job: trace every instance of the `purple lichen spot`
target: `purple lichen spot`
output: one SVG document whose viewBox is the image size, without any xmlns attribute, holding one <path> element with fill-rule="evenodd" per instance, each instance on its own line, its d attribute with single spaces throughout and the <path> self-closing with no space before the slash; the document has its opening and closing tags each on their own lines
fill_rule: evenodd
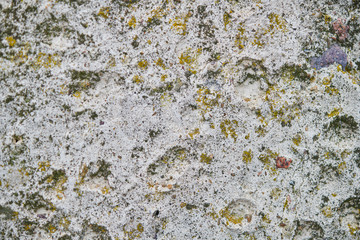
<svg viewBox="0 0 360 240">
<path fill-rule="evenodd" d="M 38 219 L 39 218 L 46 219 L 47 218 L 45 214 L 37 214 Z"/>
<path fill-rule="evenodd" d="M 345 52 L 336 44 L 332 46 L 326 51 L 325 51 L 321 57 L 311 59 L 311 67 L 314 68 L 319 69 L 330 66 L 331 64 L 336 63 L 340 64 L 341 66 L 344 71 L 347 64 L 347 56 Z"/>
</svg>

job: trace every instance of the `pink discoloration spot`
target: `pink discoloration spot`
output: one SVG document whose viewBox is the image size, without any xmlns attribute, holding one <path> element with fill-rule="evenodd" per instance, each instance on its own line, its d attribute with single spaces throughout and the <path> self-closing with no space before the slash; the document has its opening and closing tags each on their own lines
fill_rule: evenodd
<svg viewBox="0 0 360 240">
<path fill-rule="evenodd" d="M 348 34 L 349 26 L 345 25 L 345 20 L 343 19 L 339 19 L 335 21 L 334 21 L 332 25 L 335 31 L 338 36 L 340 41 L 344 41 L 348 36 Z"/>
<path fill-rule="evenodd" d="M 276 167 L 279 168 L 286 168 L 286 169 L 291 165 L 289 164 L 293 161 L 290 159 L 288 160 L 284 157 L 278 157 L 274 160 L 276 160 Z"/>
</svg>

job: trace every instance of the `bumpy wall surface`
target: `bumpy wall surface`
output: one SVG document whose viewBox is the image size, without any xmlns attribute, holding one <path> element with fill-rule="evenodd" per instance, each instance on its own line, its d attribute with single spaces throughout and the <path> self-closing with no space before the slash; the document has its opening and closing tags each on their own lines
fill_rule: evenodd
<svg viewBox="0 0 360 240">
<path fill-rule="evenodd" d="M 0 8 L 0 239 L 283 239 L 360 239 L 360 147 L 359 142 L 360 58 L 360 1 L 355 0 L 49 0 L 1 0 Z"/>
</svg>

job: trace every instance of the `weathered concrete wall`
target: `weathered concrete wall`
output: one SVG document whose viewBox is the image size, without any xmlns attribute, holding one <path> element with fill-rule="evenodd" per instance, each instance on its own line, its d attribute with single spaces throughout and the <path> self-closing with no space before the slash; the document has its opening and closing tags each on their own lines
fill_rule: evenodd
<svg viewBox="0 0 360 240">
<path fill-rule="evenodd" d="M 0 85 L 0 239 L 342 239 L 360 239 L 360 188 L 359 103 L 360 1 L 234 0 L 195 1 L 177 0 L 148 1 L 130 0 L 12 0 L 2 0 L 0 7 Z"/>
</svg>

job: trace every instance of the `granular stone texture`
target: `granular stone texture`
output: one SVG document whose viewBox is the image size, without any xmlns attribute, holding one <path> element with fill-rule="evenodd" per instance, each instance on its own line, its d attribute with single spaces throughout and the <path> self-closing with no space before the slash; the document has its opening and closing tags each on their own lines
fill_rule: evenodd
<svg viewBox="0 0 360 240">
<path fill-rule="evenodd" d="M 151 0 L 1 0 L 0 8 L 0 239 L 75 239 L 164 239 L 355 239 L 360 239 L 360 157 L 359 136 L 360 2 L 349 0 L 298 1 L 294 0 Z M 349 29 L 345 41 L 334 37 L 333 22 L 341 18 Z"/>
</svg>

